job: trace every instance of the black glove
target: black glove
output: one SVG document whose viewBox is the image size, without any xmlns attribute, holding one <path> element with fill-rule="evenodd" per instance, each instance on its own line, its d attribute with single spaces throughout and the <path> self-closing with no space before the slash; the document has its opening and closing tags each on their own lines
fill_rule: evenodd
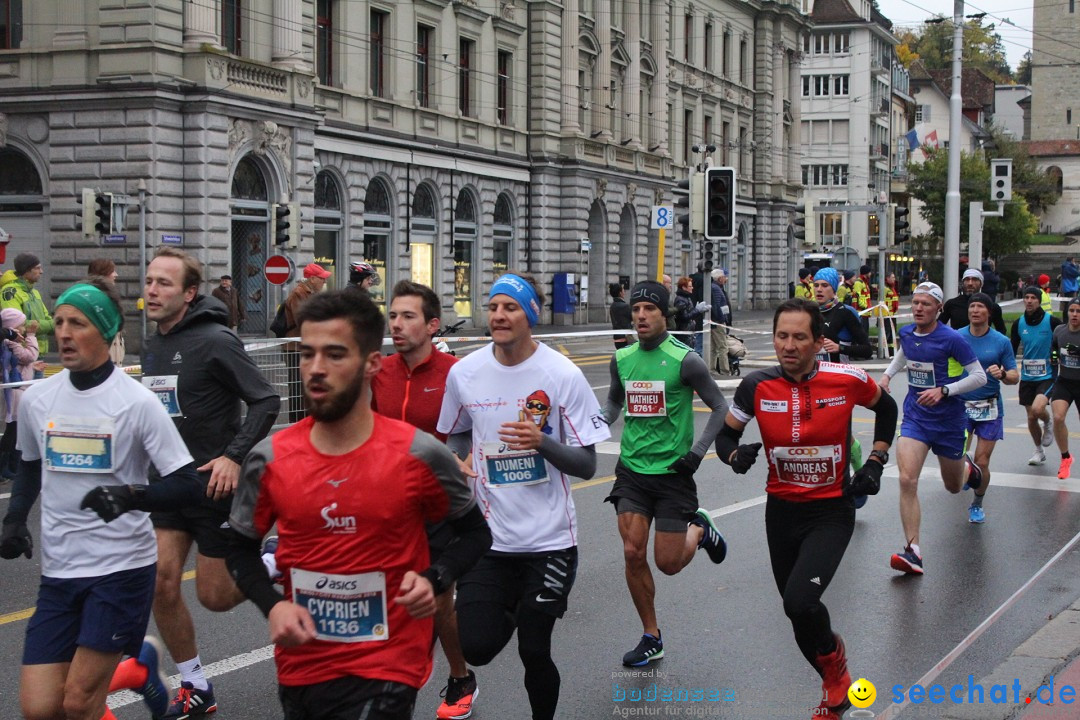
<svg viewBox="0 0 1080 720">
<path fill-rule="evenodd" d="M 101 519 L 108 523 L 113 521 L 123 514 L 137 508 L 136 503 L 136 494 L 132 485 L 114 485 L 112 486 L 98 486 L 85 495 L 80 505 L 80 509 L 90 509 L 97 513 Z"/>
<path fill-rule="evenodd" d="M 692 478 L 702 461 L 702 457 L 697 455 L 693 451 L 689 451 L 667 467 L 671 471 L 685 477 Z"/>
<path fill-rule="evenodd" d="M 746 474 L 756 461 L 758 453 L 763 444 L 759 443 L 752 443 L 739 446 L 736 451 L 735 456 L 730 463 L 731 468 L 738 474 Z"/>
<path fill-rule="evenodd" d="M 876 495 L 880 489 L 880 480 L 884 469 L 882 464 L 874 458 L 869 458 L 860 469 L 853 474 L 850 482 L 844 490 L 844 496 L 859 496 Z"/>
<path fill-rule="evenodd" d="M 25 523 L 18 522 L 14 523 L 4 523 L 0 538 L 0 558 L 7 559 L 14 559 L 23 554 L 28 559 L 32 558 L 32 549 L 33 543 L 31 535 Z"/>
</svg>

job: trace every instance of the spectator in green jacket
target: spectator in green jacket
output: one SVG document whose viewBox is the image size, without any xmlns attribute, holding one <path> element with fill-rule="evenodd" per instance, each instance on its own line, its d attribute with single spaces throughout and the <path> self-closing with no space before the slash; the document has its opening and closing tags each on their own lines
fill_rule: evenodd
<svg viewBox="0 0 1080 720">
<path fill-rule="evenodd" d="M 0 287 L 0 309 L 14 308 L 24 313 L 28 321 L 38 321 L 38 334 L 39 349 L 42 356 L 49 350 L 47 335 L 52 335 L 54 330 L 54 322 L 38 290 L 33 287 L 41 277 L 43 272 L 40 259 L 32 253 L 24 252 L 17 255 L 14 260 L 14 269 L 16 276 L 14 280 Z"/>
</svg>

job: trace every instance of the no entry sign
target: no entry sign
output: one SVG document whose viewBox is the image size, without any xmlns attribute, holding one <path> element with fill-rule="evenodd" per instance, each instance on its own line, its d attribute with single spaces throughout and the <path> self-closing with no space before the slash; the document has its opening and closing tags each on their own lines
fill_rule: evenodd
<svg viewBox="0 0 1080 720">
<path fill-rule="evenodd" d="M 274 285 L 284 285 L 291 278 L 293 271 L 293 265 L 290 259 L 284 255 L 276 254 L 270 256 L 266 261 L 264 267 L 264 272 L 268 282 Z"/>
</svg>

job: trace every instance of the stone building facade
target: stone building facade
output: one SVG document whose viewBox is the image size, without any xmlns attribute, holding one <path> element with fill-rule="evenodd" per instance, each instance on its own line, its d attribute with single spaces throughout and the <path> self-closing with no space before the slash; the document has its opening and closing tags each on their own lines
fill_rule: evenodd
<svg viewBox="0 0 1080 720">
<path fill-rule="evenodd" d="M 140 256 L 137 207 L 130 208 L 121 245 L 82 233 L 81 188 L 137 196 L 142 182 L 148 251 L 165 241 L 179 242 L 205 263 L 209 280 L 229 272 L 242 291 L 249 320 L 242 333 L 262 335 L 284 290 L 267 284 L 261 269 L 268 255 L 284 251 L 301 267 L 313 259 L 334 270 L 333 285 L 345 284 L 348 262 L 363 259 L 381 267 L 384 291 L 402 277 L 429 283 L 442 295 L 447 313 L 483 323 L 484 288 L 505 268 L 532 271 L 550 294 L 555 273 L 573 273 L 582 305 L 566 321 L 605 320 L 607 283 L 654 275 L 659 262 L 656 232 L 648 227 L 652 206 L 671 203 L 673 184 L 702 158 L 691 151 L 693 143 L 715 143 L 714 161 L 738 168 L 738 239 L 719 248 L 739 304 L 765 306 L 784 296 L 796 253 L 789 223 L 800 192 L 797 146 L 799 61 L 806 18 L 790 1 L 574 0 L 527 2 L 504 0 L 201 0 L 34 0 L 10 0 L 0 35 L 0 227 L 14 235 L 7 253 L 34 250 L 45 260 L 44 291 L 53 298 L 97 256 L 116 260 L 125 297 L 137 298 Z M 275 247 L 272 208 L 278 202 L 300 203 L 301 242 L 294 250 Z M 693 242 L 674 232 L 663 255 L 665 273 L 688 274 L 697 261 Z"/>
</svg>

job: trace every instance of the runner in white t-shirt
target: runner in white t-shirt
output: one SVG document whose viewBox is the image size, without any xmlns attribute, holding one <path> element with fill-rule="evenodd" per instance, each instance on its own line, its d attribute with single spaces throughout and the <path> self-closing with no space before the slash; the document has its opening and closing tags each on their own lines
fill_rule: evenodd
<svg viewBox="0 0 1080 720">
<path fill-rule="evenodd" d="M 200 491 L 193 461 L 162 404 L 153 393 L 112 365 L 108 347 L 124 323 L 115 287 L 103 280 L 87 280 L 68 289 L 57 299 L 55 333 L 64 371 L 25 390 L 18 411 L 18 446 L 23 458 L 4 522 L 0 553 L 5 559 L 32 555 L 32 540 L 25 521 L 39 493 L 42 499 L 42 577 L 34 616 L 28 623 L 21 675 L 21 709 L 26 718 L 112 718 L 104 702 L 108 692 L 122 688 L 139 689 L 155 717 L 164 714 L 168 706 L 168 688 L 160 668 L 160 643 L 145 636 L 154 588 L 157 545 L 147 511 L 197 502 Z M 150 488 L 146 482 L 151 461 L 159 469 L 164 481 Z M 123 654 L 138 657 L 120 664 Z"/>
<path fill-rule="evenodd" d="M 580 370 L 562 355 L 533 340 L 531 332 L 543 303 L 532 277 L 509 274 L 497 279 L 489 292 L 488 321 L 493 343 L 456 363 L 449 373 L 438 429 L 449 436 L 448 445 L 462 457 L 472 450 L 473 483 L 477 500 L 491 528 L 494 541 L 490 552 L 458 582 L 457 610 L 460 639 L 465 658 L 471 665 L 485 665 L 497 656 L 517 629 L 533 720 L 553 719 L 559 698 L 560 676 L 549 651 L 555 621 L 564 614 L 577 569 L 577 528 L 569 476 L 588 478 L 595 474 L 595 444 L 611 437 L 599 403 Z"/>
</svg>

